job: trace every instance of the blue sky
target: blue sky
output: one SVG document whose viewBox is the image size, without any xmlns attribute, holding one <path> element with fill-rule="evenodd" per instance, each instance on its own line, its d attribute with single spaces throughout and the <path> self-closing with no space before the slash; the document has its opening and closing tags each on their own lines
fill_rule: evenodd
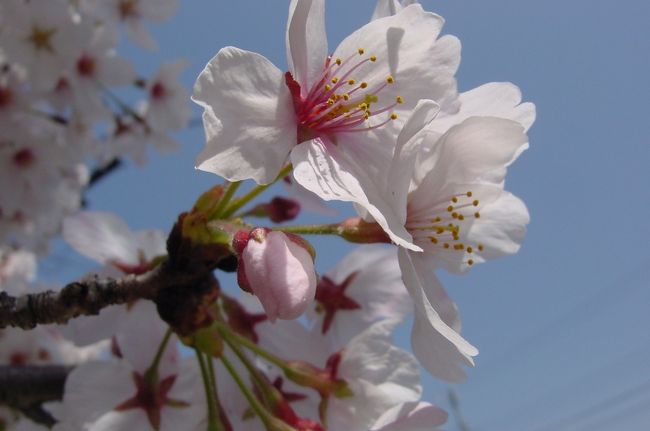
<svg viewBox="0 0 650 431">
<path fill-rule="evenodd" d="M 461 91 L 491 81 L 512 81 L 522 89 L 525 100 L 536 103 L 539 117 L 529 134 L 531 147 L 510 170 L 506 187 L 527 202 L 532 219 L 524 246 L 518 255 L 477 267 L 464 277 L 441 275 L 446 286 L 459 305 L 464 321 L 464 335 L 482 350 L 467 382 L 454 387 L 460 396 L 462 412 L 472 431 L 650 430 L 650 288 L 650 107 L 650 3 L 645 1 L 553 0 L 540 1 L 512 0 L 423 1 L 424 6 L 443 15 L 447 21 L 444 32 L 458 35 L 463 45 L 463 58 L 458 76 Z M 284 30 L 288 0 L 235 1 L 195 0 L 183 3 L 178 15 L 170 22 L 153 28 L 163 50 L 149 55 L 129 46 L 125 52 L 143 73 L 154 71 L 160 61 L 186 57 L 191 63 L 183 78 L 189 87 L 206 62 L 223 46 L 232 45 L 262 53 L 279 66 L 285 67 Z M 95 188 L 89 196 L 91 208 L 118 212 L 135 228 L 159 227 L 167 230 L 178 213 L 189 207 L 198 194 L 218 181 L 218 177 L 193 170 L 193 159 L 204 143 L 201 127 L 178 134 L 183 150 L 167 157 L 154 156 L 144 169 L 128 166 Z M 328 0 L 327 24 L 331 47 L 369 19 L 374 0 Z M 74 277 L 89 264 L 59 248 L 43 270 L 60 278 Z M 426 377 L 426 399 L 446 406 L 447 386 Z M 314 240 L 321 256 L 345 246 L 338 239 Z M 408 330 L 400 332 L 400 342 L 408 346 Z M 318 263 L 323 270 L 335 263 L 325 258 Z M 452 419 L 447 429 L 458 429 Z"/>
</svg>

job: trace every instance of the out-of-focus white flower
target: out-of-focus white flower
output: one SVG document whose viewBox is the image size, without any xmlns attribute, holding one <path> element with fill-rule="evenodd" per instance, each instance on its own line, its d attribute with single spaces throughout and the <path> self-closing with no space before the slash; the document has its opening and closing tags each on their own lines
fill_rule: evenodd
<svg viewBox="0 0 650 431">
<path fill-rule="evenodd" d="M 87 180 L 87 171 L 77 158 L 81 156 L 69 150 L 62 141 L 61 130 L 37 118 L 22 122 L 20 128 L 4 129 L 0 131 L 0 241 L 7 243 L 15 243 L 34 249 L 43 249 L 50 237 L 58 231 L 62 218 L 79 208 L 81 191 Z"/>
<path fill-rule="evenodd" d="M 103 265 L 97 272 L 103 275 L 118 277 L 128 274 L 142 274 L 152 269 L 155 264 L 155 259 L 166 254 L 166 236 L 162 231 L 154 230 L 131 231 L 124 221 L 112 213 L 87 211 L 66 218 L 63 223 L 63 238 L 79 253 Z M 61 329 L 66 336 L 79 345 L 87 345 L 130 330 L 132 326 L 138 324 L 138 316 L 133 313 L 142 312 L 138 307 L 121 305 L 104 308 L 97 316 L 75 318 Z M 157 319 L 155 313 L 152 318 Z"/>
<path fill-rule="evenodd" d="M 148 49 L 155 49 L 157 45 L 155 41 L 148 31 L 145 26 L 145 20 L 160 22 L 167 20 L 173 16 L 178 6 L 178 0 L 86 0 L 83 6 L 83 10 L 90 15 L 102 20 L 108 25 L 116 25 L 120 23 L 124 24 L 126 32 L 130 39 L 142 47 Z"/>
<path fill-rule="evenodd" d="M 391 341 L 391 334 L 398 321 L 391 319 L 386 319 L 371 326 L 351 339 L 342 350 L 338 346 L 338 342 L 330 333 L 322 335 L 319 330 L 309 331 L 295 321 L 282 321 L 275 324 L 263 323 L 259 325 L 260 345 L 287 360 L 298 360 L 306 362 L 327 371 L 332 381 L 344 381 L 349 391 L 346 396 L 340 397 L 329 395 L 325 415 L 326 429 L 334 431 L 368 431 L 388 409 L 403 403 L 419 401 L 422 389 L 419 382 L 419 367 L 413 355 L 394 346 Z M 310 395 L 307 399 L 291 404 L 303 417 L 317 418 L 319 399 Z M 291 385 L 289 391 L 299 387 Z"/>
<path fill-rule="evenodd" d="M 162 355 L 156 374 L 147 374 L 166 329 L 163 322 L 153 317 L 156 311 L 153 304 L 140 302 L 136 307 L 152 307 L 149 311 L 139 310 L 140 323 L 130 327 L 129 331 L 119 335 L 116 342 L 123 358 L 110 361 L 85 363 L 72 371 L 66 382 L 63 405 L 58 414 L 62 429 L 85 429 L 95 431 L 104 431 L 120 429 L 163 430 L 195 429 L 206 417 L 207 411 L 198 371 L 192 358 L 181 360 L 176 344 L 176 337 L 172 336 Z"/>
<path fill-rule="evenodd" d="M 316 292 L 316 300 L 308 315 L 312 320 L 314 327 L 322 333 L 332 332 L 331 338 L 338 341 L 340 349 L 352 338 L 379 320 L 388 318 L 401 320 L 413 311 L 413 305 L 409 295 L 402 281 L 401 274 L 397 259 L 397 249 L 380 245 L 368 245 L 359 247 L 344 257 L 336 267 L 320 278 Z"/>
<path fill-rule="evenodd" d="M 0 291 L 6 292 L 12 295 L 18 295 L 24 293 L 28 288 L 28 284 L 34 281 L 36 276 L 36 256 L 31 252 L 24 250 L 12 250 L 0 248 Z"/>
<path fill-rule="evenodd" d="M 179 81 L 179 76 L 186 67 L 188 63 L 182 59 L 176 62 L 164 64 L 156 74 L 148 80 L 146 88 L 149 98 L 140 108 L 147 125 L 154 131 L 160 133 L 166 133 L 186 127 L 191 115 L 191 110 L 188 102 L 189 94 L 185 87 Z"/>
<path fill-rule="evenodd" d="M 0 34 L 0 44 L 7 58 L 23 67 L 34 87 L 41 90 L 48 90 L 53 88 L 60 76 L 62 70 L 66 69 L 78 55 L 86 39 L 82 28 L 75 20 L 72 12 L 67 1 L 63 0 L 6 0 L 3 5 L 2 14 L 12 18 L 4 21 L 2 30 Z"/>
<path fill-rule="evenodd" d="M 295 167 L 294 176 L 298 182 L 324 199 L 353 201 L 367 206 L 368 200 L 378 198 L 376 185 L 370 180 L 370 174 L 384 172 L 390 162 L 399 125 L 407 118 L 418 100 L 428 98 L 443 103 L 456 97 L 454 74 L 459 62 L 459 42 L 450 35 L 436 40 L 444 21 L 439 16 L 423 11 L 419 5 L 409 6 L 394 16 L 367 24 L 348 37 L 329 56 L 324 26 L 324 0 L 295 0 L 291 3 L 287 34 L 288 72 L 284 74 L 261 55 L 229 47 L 222 49 L 209 63 L 198 78 L 192 98 L 205 109 L 203 118 L 208 144 L 197 159 L 198 168 L 218 174 L 232 181 L 250 178 L 261 184 L 273 181 L 283 165 L 290 160 Z M 383 218 L 382 211 L 390 207 L 377 204 L 371 206 L 375 219 Z"/>
<path fill-rule="evenodd" d="M 249 233 L 244 232 L 237 235 L 235 247 L 239 255 L 238 279 L 244 289 L 254 294 L 260 301 L 270 321 L 274 321 L 279 318 L 287 320 L 299 318 L 313 300 L 316 289 L 316 274 L 314 268 L 313 257 L 303 243 L 299 243 L 296 239 L 281 232 L 271 231 L 261 228 L 256 228 Z"/>
</svg>

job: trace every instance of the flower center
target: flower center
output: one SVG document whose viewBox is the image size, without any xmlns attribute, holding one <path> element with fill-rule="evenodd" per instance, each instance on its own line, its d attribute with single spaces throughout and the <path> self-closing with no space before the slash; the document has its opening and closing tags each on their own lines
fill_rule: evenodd
<svg viewBox="0 0 650 431">
<path fill-rule="evenodd" d="M 392 110 L 404 101 L 400 95 L 388 103 L 380 100 L 380 93 L 389 86 L 395 84 L 395 79 L 389 75 L 379 82 L 358 81 L 355 76 L 362 66 L 375 63 L 377 59 L 375 55 L 366 55 L 364 48 L 359 48 L 357 52 L 345 59 L 329 57 L 325 63 L 325 67 L 320 77 L 304 98 L 300 93 L 300 87 L 287 72 L 287 83 L 292 93 L 299 126 L 303 134 L 309 132 L 317 134 L 324 133 L 355 132 L 372 130 L 383 126 L 398 117 Z"/>
<path fill-rule="evenodd" d="M 28 168 L 33 165 L 36 159 L 34 152 L 28 148 L 23 148 L 18 151 L 14 154 L 13 159 L 14 164 L 20 168 L 24 169 Z"/>
<path fill-rule="evenodd" d="M 468 259 L 464 262 L 470 266 L 474 264 L 471 254 L 484 251 L 484 244 L 469 244 L 461 239 L 461 234 L 468 229 L 472 219 L 477 219 L 481 217 L 479 210 L 480 201 L 475 199 L 472 190 L 462 194 L 454 195 L 443 200 L 434 208 L 438 209 L 436 216 L 425 221 L 407 222 L 407 229 L 417 238 L 424 238 L 437 249 L 466 254 Z"/>
<path fill-rule="evenodd" d="M 12 103 L 13 99 L 13 94 L 12 92 L 9 88 L 5 87 L 0 87 L 0 108 L 4 108 L 8 106 Z"/>
<path fill-rule="evenodd" d="M 77 67 L 77 71 L 81 76 L 90 77 L 94 75 L 96 70 L 96 63 L 94 59 L 89 56 L 84 54 L 78 59 L 76 67 Z"/>
<path fill-rule="evenodd" d="M 137 17 L 139 14 L 137 0 L 124 0 L 119 3 L 118 8 L 121 19 L 124 20 L 131 17 Z"/>
<path fill-rule="evenodd" d="M 34 26 L 30 35 L 27 40 L 33 45 L 36 50 L 42 50 L 46 51 L 53 52 L 54 50 L 51 44 L 51 40 L 53 35 L 55 34 L 57 30 L 53 28 L 41 28 L 37 26 Z"/>
</svg>

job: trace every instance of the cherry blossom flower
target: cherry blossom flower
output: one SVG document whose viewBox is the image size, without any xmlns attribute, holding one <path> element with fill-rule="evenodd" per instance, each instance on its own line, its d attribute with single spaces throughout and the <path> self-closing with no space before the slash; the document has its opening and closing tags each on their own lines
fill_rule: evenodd
<svg viewBox="0 0 650 431">
<path fill-rule="evenodd" d="M 286 359 L 305 361 L 330 373 L 330 378 L 345 382 L 352 395 L 340 398 L 332 395 L 328 399 L 325 415 L 326 429 L 333 431 L 368 431 L 388 409 L 403 403 L 418 401 L 422 390 L 419 381 L 419 366 L 411 354 L 396 347 L 392 344 L 390 335 L 398 321 L 393 319 L 386 319 L 373 325 L 354 337 L 341 350 L 331 334 L 321 335 L 319 329 L 312 331 L 306 329 L 296 321 L 279 321 L 275 324 L 265 323 L 260 325 L 260 345 Z M 303 417 L 318 417 L 319 398 L 311 395 L 306 399 L 291 404 Z M 287 391 L 300 390 L 298 386 L 288 384 Z"/>
<path fill-rule="evenodd" d="M 203 107 L 207 145 L 197 159 L 198 168 L 218 174 L 232 181 L 251 178 L 260 183 L 268 183 L 274 180 L 283 165 L 290 160 L 296 168 L 312 169 L 317 179 L 308 189 L 325 199 L 336 199 L 337 186 L 367 203 L 367 195 L 375 197 L 377 191 L 370 179 L 370 173 L 382 172 L 389 164 L 398 130 L 418 100 L 425 98 L 436 100 L 441 104 L 456 98 L 454 74 L 459 62 L 459 42 L 450 35 L 436 40 L 444 22 L 439 16 L 423 11 L 419 5 L 411 5 L 393 16 L 371 22 L 350 35 L 328 56 L 324 25 L 324 0 L 295 0 L 291 3 L 287 33 L 288 73 L 283 73 L 261 55 L 231 47 L 224 48 L 210 61 L 195 84 L 193 100 Z M 328 168 L 331 163 L 338 163 L 346 172 L 333 179 Z M 305 185 L 301 170 L 296 170 L 293 175 L 300 184 Z M 322 155 L 317 164 L 307 163 L 314 153 Z M 373 207 L 375 218 L 382 218 L 382 208 Z"/>
<path fill-rule="evenodd" d="M 447 421 L 448 414 L 440 408 L 425 402 L 416 402 L 398 405 L 386 411 L 373 426 L 371 431 L 434 431 L 438 430 L 437 426 L 442 425 Z"/>
<path fill-rule="evenodd" d="M 148 49 L 154 49 L 158 46 L 155 41 L 146 28 L 144 20 L 150 20 L 156 22 L 161 22 L 166 20 L 173 16 L 178 6 L 178 0 L 86 0 L 83 6 L 83 11 L 102 20 L 108 25 L 112 26 L 120 23 L 124 24 L 126 32 L 129 38 L 142 47 Z"/>
<path fill-rule="evenodd" d="M 7 57 L 24 68 L 35 88 L 42 90 L 48 90 L 53 88 L 59 77 L 60 71 L 66 68 L 79 53 L 86 38 L 83 34 L 83 30 L 75 20 L 67 2 L 63 0 L 32 0 L 28 2 L 20 0 L 6 0 L 3 5 L 2 15 L 11 16 L 11 20 L 6 20 L 0 33 L 0 44 Z"/>
<path fill-rule="evenodd" d="M 150 307 L 151 311 L 139 310 L 140 321 L 138 325 L 130 326 L 130 330 L 116 337 L 123 358 L 110 361 L 88 362 L 74 369 L 67 379 L 62 407 L 59 412 L 62 429 L 85 429 L 94 431 L 120 429 L 159 430 L 198 429 L 198 425 L 205 419 L 206 409 L 203 391 L 196 389 L 201 387 L 200 376 L 192 358 L 181 360 L 176 345 L 176 338 L 172 336 L 163 353 L 156 373 L 148 373 L 166 328 L 162 321 L 150 318 L 155 314 L 155 305 L 145 302 L 136 305 Z"/>
<path fill-rule="evenodd" d="M 191 115 L 191 111 L 188 101 L 189 94 L 185 87 L 178 82 L 180 73 L 188 66 L 186 61 L 181 60 L 171 63 L 163 64 L 158 72 L 149 79 L 145 88 L 149 96 L 147 101 L 139 108 L 142 113 L 148 127 L 159 133 L 165 133 L 171 130 L 178 130 L 186 127 Z"/>
</svg>

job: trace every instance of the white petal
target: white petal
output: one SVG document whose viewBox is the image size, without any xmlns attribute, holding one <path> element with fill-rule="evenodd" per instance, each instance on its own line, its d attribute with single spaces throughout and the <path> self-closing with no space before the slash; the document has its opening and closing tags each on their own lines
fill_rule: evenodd
<svg viewBox="0 0 650 431">
<path fill-rule="evenodd" d="M 434 427 L 444 424 L 447 421 L 448 415 L 445 411 L 435 406 L 425 402 L 407 403 L 396 406 L 387 411 L 373 427 L 373 431 L 435 431 Z"/>
<path fill-rule="evenodd" d="M 491 117 L 472 117 L 453 127 L 433 144 L 433 149 L 428 156 L 432 161 L 428 161 L 431 170 L 420 187 L 424 189 L 424 194 L 429 190 L 439 190 L 451 184 L 470 184 L 476 182 L 488 182 L 502 187 L 507 168 L 528 144 L 528 140 L 523 128 L 519 123 L 509 120 Z"/>
<path fill-rule="evenodd" d="M 376 6 L 372 16 L 371 21 L 381 18 L 391 16 L 397 13 L 402 7 L 398 0 L 379 0 Z"/>
<path fill-rule="evenodd" d="M 76 251 L 102 264 L 106 264 L 115 261 L 126 263 L 138 263 L 137 245 L 132 232 L 123 220 L 111 213 L 101 212 L 82 212 L 76 215 L 68 217 L 63 221 L 63 237 Z"/>
<path fill-rule="evenodd" d="M 61 327 L 61 331 L 65 337 L 74 343 L 78 346 L 88 346 L 102 340 L 107 339 L 114 335 L 122 327 L 122 323 L 126 315 L 127 310 L 125 305 L 107 307 L 101 310 L 98 316 L 81 316 L 68 322 L 69 323 Z"/>
<path fill-rule="evenodd" d="M 130 409 L 132 410 L 120 411 L 113 411 L 109 412 L 103 416 L 96 422 L 89 427 L 87 431 L 104 431 L 127 430 L 131 430 L 148 431 L 153 429 L 144 410 L 140 409 Z"/>
<path fill-rule="evenodd" d="M 414 250 L 422 250 L 413 244 L 411 236 L 406 230 L 404 226 L 406 219 L 406 205 L 399 206 L 398 196 L 388 196 L 377 186 L 377 182 L 368 176 L 367 170 L 355 160 L 347 154 L 349 146 L 343 145 L 334 145 L 321 139 L 313 139 L 297 146 L 291 153 L 291 158 L 294 168 L 294 177 L 302 186 L 316 194 L 325 200 L 336 200 L 356 203 L 364 207 L 377 222 L 389 235 L 396 244 Z"/>
<path fill-rule="evenodd" d="M 421 255 L 403 250 L 399 250 L 399 260 L 405 284 L 412 296 L 415 306 L 415 319 L 412 332 L 412 340 L 413 352 L 423 366 L 433 375 L 450 382 L 460 382 L 466 377 L 461 365 L 473 366 L 472 357 L 478 355 L 478 350 L 464 339 L 442 319 L 449 319 L 453 317 L 452 310 L 448 303 L 433 303 L 429 300 L 440 296 L 442 288 L 434 274 L 426 267 Z"/>
<path fill-rule="evenodd" d="M 520 123 L 526 132 L 534 122 L 536 114 L 535 105 L 529 102 L 521 103 L 522 97 L 521 92 L 517 86 L 508 82 L 491 82 L 463 93 L 459 95 L 460 110 L 456 113 L 439 116 L 431 127 L 439 133 L 444 133 L 452 126 L 460 123 L 471 116 L 485 116 L 509 119 Z"/>
<path fill-rule="evenodd" d="M 125 362 L 89 362 L 75 368 L 66 379 L 64 398 L 64 407 L 65 417 L 72 421 L 81 423 L 93 421 L 119 404 L 132 396 L 135 392 L 135 385 L 132 379 L 132 370 Z"/>
<path fill-rule="evenodd" d="M 478 255 L 481 259 L 489 259 L 516 253 L 519 249 L 526 233 L 526 226 L 530 220 L 528 211 L 524 203 L 514 195 L 504 191 L 499 198 L 481 209 L 481 218 L 473 224 L 468 235 L 468 242 L 484 244 L 485 250 Z"/>
<path fill-rule="evenodd" d="M 344 353 L 338 370 L 339 376 L 349 382 L 355 398 L 331 399 L 328 411 L 328 425 L 333 429 L 368 430 L 388 408 L 400 403 L 419 400 L 421 393 L 419 370 L 417 362 L 411 354 L 392 345 L 390 339 L 390 335 L 397 321 L 385 320 L 374 325 L 350 341 Z"/>
<path fill-rule="evenodd" d="M 166 240 L 167 236 L 164 232 L 157 230 L 143 230 L 135 233 L 136 238 L 139 248 L 144 254 L 146 260 L 150 260 L 160 256 L 163 256 L 167 254 L 166 245 Z"/>
<path fill-rule="evenodd" d="M 453 77 L 460 63 L 460 44 L 456 38 L 449 36 L 436 40 L 442 28 L 444 21 L 439 15 L 423 11 L 420 5 L 411 5 L 392 16 L 370 22 L 350 35 L 336 49 L 332 57 L 346 59 L 355 54 L 360 47 L 366 52 L 359 60 L 375 54 L 377 61 L 366 63 L 357 69 L 349 78 L 369 83 L 369 89 L 385 82 L 388 75 L 392 75 L 396 83 L 387 87 L 377 94 L 382 104 L 392 103 L 397 96 L 403 96 L 404 103 L 395 107 L 395 111 L 406 117 L 420 99 L 432 99 L 440 104 L 448 99 L 456 97 L 456 85 Z"/>
<path fill-rule="evenodd" d="M 156 50 L 158 46 L 155 40 L 146 28 L 141 18 L 136 17 L 136 18 L 127 19 L 125 23 L 125 30 L 128 37 L 141 47 L 150 50 Z"/>
<path fill-rule="evenodd" d="M 325 21 L 324 0 L 293 0 L 290 6 L 288 23 L 286 35 L 287 59 L 289 68 L 294 78 L 301 86 L 301 91 L 305 97 L 323 71 L 328 54 L 327 36 L 325 30 Z"/>
<path fill-rule="evenodd" d="M 221 50 L 208 64 L 196 81 L 192 99 L 205 109 L 203 116 L 207 145 L 197 159 L 198 169 L 218 174 L 231 181 L 235 181 L 252 178 L 259 183 L 268 183 L 273 181 L 287 159 L 287 155 L 297 141 L 297 127 L 292 99 L 282 72 L 261 55 L 230 47 Z"/>
</svg>

